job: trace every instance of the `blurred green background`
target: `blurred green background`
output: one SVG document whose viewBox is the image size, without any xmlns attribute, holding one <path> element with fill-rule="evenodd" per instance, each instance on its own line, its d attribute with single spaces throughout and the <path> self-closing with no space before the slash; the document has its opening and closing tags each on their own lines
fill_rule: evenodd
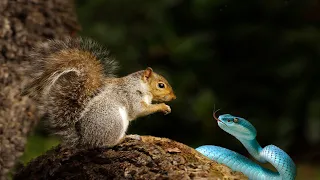
<svg viewBox="0 0 320 180">
<path fill-rule="evenodd" d="M 269 0 L 263 1 L 249 0 L 135 0 L 77 0 L 76 4 L 79 21 L 82 26 L 81 35 L 93 38 L 108 47 L 113 55 L 120 61 L 122 67 L 118 74 L 123 75 L 151 66 L 156 72 L 164 75 L 172 85 L 178 98 L 171 103 L 172 113 L 166 116 L 155 114 L 135 121 L 130 125 L 129 133 L 150 135 L 170 138 L 194 147 L 204 144 L 219 145 L 236 151 L 248 156 L 246 150 L 237 140 L 220 129 L 212 117 L 213 108 L 221 109 L 219 113 L 228 113 L 248 119 L 256 128 L 258 132 L 257 138 L 262 146 L 273 144 L 287 151 L 298 165 L 298 179 L 320 179 L 320 93 L 319 89 L 320 71 L 320 4 L 318 0 Z M 60 142 L 49 135 L 41 123 L 34 133 L 30 135 L 25 153 L 22 159 L 25 163 Z"/>
</svg>

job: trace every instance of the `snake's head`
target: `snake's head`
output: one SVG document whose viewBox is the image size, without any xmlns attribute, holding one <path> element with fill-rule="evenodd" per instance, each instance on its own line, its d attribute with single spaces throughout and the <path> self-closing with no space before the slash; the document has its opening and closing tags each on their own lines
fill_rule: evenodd
<svg viewBox="0 0 320 180">
<path fill-rule="evenodd" d="M 217 121 L 219 127 L 228 133 L 239 139 L 243 139 L 250 140 L 254 139 L 256 136 L 256 130 L 252 124 L 248 121 L 243 118 L 239 117 L 236 117 L 229 114 L 222 114 L 224 115 L 220 115 L 217 119 L 214 114 L 214 116 Z"/>
</svg>

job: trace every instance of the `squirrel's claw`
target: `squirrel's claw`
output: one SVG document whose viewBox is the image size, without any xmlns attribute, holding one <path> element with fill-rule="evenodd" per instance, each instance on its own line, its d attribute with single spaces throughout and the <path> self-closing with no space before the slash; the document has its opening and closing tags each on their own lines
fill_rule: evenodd
<svg viewBox="0 0 320 180">
<path fill-rule="evenodd" d="M 166 108 L 164 111 L 164 115 L 170 114 L 171 113 L 171 109 L 170 106 L 166 105 L 165 104 Z"/>
</svg>

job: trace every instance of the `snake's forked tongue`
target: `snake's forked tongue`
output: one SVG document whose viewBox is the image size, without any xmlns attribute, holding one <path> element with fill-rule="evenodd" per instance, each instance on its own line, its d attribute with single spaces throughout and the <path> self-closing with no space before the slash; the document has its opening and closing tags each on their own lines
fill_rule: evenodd
<svg viewBox="0 0 320 180">
<path fill-rule="evenodd" d="M 213 118 L 218 122 L 216 123 L 220 122 L 226 125 L 227 126 L 225 123 L 218 118 L 217 118 L 216 114 L 220 109 L 217 110 L 213 112 Z"/>
</svg>

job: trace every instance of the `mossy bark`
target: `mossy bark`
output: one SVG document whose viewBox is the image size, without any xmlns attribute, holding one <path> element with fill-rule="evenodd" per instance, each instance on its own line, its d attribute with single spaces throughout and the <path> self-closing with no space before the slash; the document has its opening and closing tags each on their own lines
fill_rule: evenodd
<svg viewBox="0 0 320 180">
<path fill-rule="evenodd" d="M 13 178 L 17 180 L 22 179 L 26 180 L 31 179 L 35 179 L 39 180 L 44 179 L 48 180 L 65 179 L 147 179 L 225 179 L 248 179 L 241 173 L 237 172 L 233 172 L 227 167 L 212 161 L 191 148 L 185 145 L 166 138 L 160 138 L 149 136 L 142 136 L 141 140 L 126 138 L 124 142 L 112 148 L 80 149 L 73 149 L 63 148 L 59 146 L 54 148 L 43 155 L 30 162 L 27 166 L 22 168 Z"/>
</svg>

